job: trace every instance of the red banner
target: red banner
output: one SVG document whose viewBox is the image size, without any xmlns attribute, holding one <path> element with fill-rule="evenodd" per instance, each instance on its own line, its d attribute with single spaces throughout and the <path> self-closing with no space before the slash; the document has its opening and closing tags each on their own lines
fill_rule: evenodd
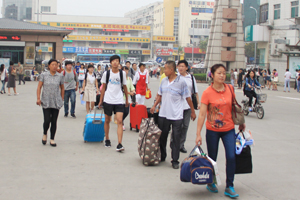
<svg viewBox="0 0 300 200">
<path fill-rule="evenodd" d="M 206 54 L 206 52 L 204 52 L 199 48 L 194 47 L 194 54 Z M 184 50 L 185 53 L 188 53 L 192 54 L 192 47 L 185 47 Z"/>
<path fill-rule="evenodd" d="M 89 53 L 92 54 L 102 54 L 102 49 L 100 48 L 89 48 Z"/>
<path fill-rule="evenodd" d="M 173 54 L 173 49 L 165 48 L 158 48 L 160 49 L 156 49 L 156 52 L 157 56 L 172 56 Z"/>
</svg>

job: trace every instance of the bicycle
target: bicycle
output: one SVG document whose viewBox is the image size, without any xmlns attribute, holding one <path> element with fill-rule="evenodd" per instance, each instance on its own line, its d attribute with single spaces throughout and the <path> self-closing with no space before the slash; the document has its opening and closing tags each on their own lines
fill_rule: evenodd
<svg viewBox="0 0 300 200">
<path fill-rule="evenodd" d="M 254 106 L 252 110 L 249 110 L 249 98 L 242 100 L 243 108 L 243 112 L 245 116 L 248 116 L 250 112 L 255 112 L 258 118 L 259 119 L 263 119 L 264 115 L 264 109 L 262 105 L 262 103 L 265 103 L 267 99 L 267 94 L 263 94 L 261 89 L 262 88 L 258 87 L 257 88 L 259 92 L 257 94 L 257 102 Z"/>
</svg>

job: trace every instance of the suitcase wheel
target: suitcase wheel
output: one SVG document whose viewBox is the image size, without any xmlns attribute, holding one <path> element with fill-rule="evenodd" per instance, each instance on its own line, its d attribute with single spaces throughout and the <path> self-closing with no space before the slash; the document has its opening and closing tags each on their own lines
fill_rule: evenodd
<svg viewBox="0 0 300 200">
<path fill-rule="evenodd" d="M 132 127 L 130 122 L 130 131 L 132 131 Z"/>
<path fill-rule="evenodd" d="M 136 132 L 139 132 L 138 125 L 136 125 Z"/>
</svg>

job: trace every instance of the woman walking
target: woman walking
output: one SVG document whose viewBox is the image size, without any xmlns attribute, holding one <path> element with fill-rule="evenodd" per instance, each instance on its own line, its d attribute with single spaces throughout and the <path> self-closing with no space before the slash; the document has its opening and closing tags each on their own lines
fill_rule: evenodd
<svg viewBox="0 0 300 200">
<path fill-rule="evenodd" d="M 232 86 L 224 83 L 226 78 L 226 69 L 224 65 L 220 64 L 217 64 L 212 67 L 211 71 L 211 75 L 213 79 L 212 85 L 205 90 L 202 95 L 201 101 L 200 112 L 197 127 L 197 131 L 196 144 L 201 146 L 202 142 L 201 131 L 203 127 L 206 116 L 207 116 L 206 127 L 206 139 L 208 154 L 215 162 L 217 159 L 218 149 L 219 145 L 219 141 L 221 138 L 225 149 L 226 159 L 226 188 L 224 194 L 232 198 L 235 198 L 239 196 L 234 189 L 235 161 L 235 126 L 233 121 L 231 112 L 232 110 L 232 96 L 236 97 Z M 207 189 L 211 192 L 216 193 L 219 191 L 214 183 L 207 185 Z M 245 124 L 239 126 L 240 131 L 245 129 Z"/>
<path fill-rule="evenodd" d="M 190 92 L 190 94 L 195 94 L 197 99 L 197 107 L 193 109 L 200 109 L 200 103 L 199 99 L 198 90 L 195 78 L 190 74 L 188 73 L 189 69 L 188 66 L 188 62 L 185 60 L 180 60 L 177 65 L 178 71 L 180 75 L 185 81 Z M 186 150 L 184 145 L 186 140 L 188 130 L 191 117 L 191 109 L 187 102 L 185 101 L 184 100 L 183 113 L 183 117 L 182 132 L 180 136 L 180 152 L 185 153 L 187 153 L 187 150 Z"/>
<path fill-rule="evenodd" d="M 10 66 L 8 70 L 8 74 L 9 74 L 7 87 L 8 89 L 8 96 L 11 96 L 10 89 L 11 88 L 13 88 L 14 92 L 14 94 L 15 96 L 19 94 L 19 93 L 16 92 L 16 85 L 15 81 L 16 83 L 15 79 L 16 75 L 16 70 L 14 66 L 14 64 L 11 60 L 10 62 Z"/>
<path fill-rule="evenodd" d="M 79 82 L 79 93 L 83 92 L 81 90 L 83 86 L 84 78 L 85 80 L 86 69 L 84 69 L 84 64 L 81 64 L 80 66 L 78 78 Z"/>
<path fill-rule="evenodd" d="M 101 86 L 101 81 L 103 73 L 101 67 L 101 65 L 98 65 L 98 68 L 96 73 L 96 77 L 98 84 L 99 89 Z"/>
<path fill-rule="evenodd" d="M 98 83 L 96 78 L 96 74 L 94 72 L 94 66 L 90 64 L 89 66 L 88 64 L 88 71 L 85 76 L 85 79 L 83 83 L 83 91 L 84 95 L 83 96 L 83 101 L 86 101 L 86 109 L 88 115 L 94 108 L 94 107 L 96 100 L 96 92 L 99 93 Z"/>
<path fill-rule="evenodd" d="M 8 73 L 6 69 L 5 70 L 5 65 L 3 64 L 1 64 L 0 71 L 1 77 L 2 87 L 0 92 L 2 93 L 0 94 L 4 94 L 6 93 L 5 90 L 5 86 L 6 80 L 8 77 Z"/>
<path fill-rule="evenodd" d="M 42 140 L 42 144 L 46 145 L 47 141 L 47 133 L 51 123 L 50 134 L 51 132 L 50 140 L 50 144 L 53 148 L 57 146 L 54 140 L 56 132 L 57 126 L 57 121 L 59 113 L 59 109 L 63 106 L 64 92 L 64 76 L 61 76 L 57 71 L 58 61 L 54 59 L 50 59 L 48 63 L 49 71 L 42 73 L 39 80 L 37 91 L 37 100 L 36 105 L 42 106 L 43 110 L 44 118 L 44 122 L 43 127 L 44 131 Z M 40 99 L 41 90 L 43 88 L 42 96 Z"/>
</svg>

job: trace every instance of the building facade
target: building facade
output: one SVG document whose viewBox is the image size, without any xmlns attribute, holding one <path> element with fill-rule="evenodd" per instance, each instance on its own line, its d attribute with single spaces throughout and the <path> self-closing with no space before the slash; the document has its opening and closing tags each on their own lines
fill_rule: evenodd
<svg viewBox="0 0 300 200">
<path fill-rule="evenodd" d="M 42 14 L 43 15 L 56 15 L 57 13 L 57 0 L 50 0 L 52 1 L 44 0 L 3 0 L 1 12 L 4 19 L 5 18 L 19 20 L 35 20 L 33 21 L 39 20 Z"/>
<path fill-rule="evenodd" d="M 122 60 L 126 60 L 128 57 L 132 57 L 136 58 L 140 61 L 146 61 L 150 59 L 151 51 L 150 52 L 151 37 L 144 37 L 144 32 L 150 32 L 152 27 L 145 25 L 130 25 L 130 18 L 106 17 L 91 17 L 79 16 L 81 17 L 62 15 L 57 15 L 55 16 L 44 16 L 41 20 L 40 24 L 54 27 L 65 28 L 73 32 L 64 38 L 64 43 L 63 52 L 64 58 L 76 60 L 78 54 L 99 54 L 104 55 L 119 54 Z M 47 53 L 42 50 L 43 56 Z"/>
<path fill-rule="evenodd" d="M 291 0 L 260 0 L 259 26 L 250 27 L 246 27 L 246 38 L 251 37 L 247 39 L 258 43 L 258 48 L 260 53 L 259 58 L 259 65 L 263 68 L 270 68 L 270 70 L 276 69 L 279 74 L 279 81 L 284 82 L 284 74 L 287 68 L 291 71 L 293 79 L 295 76 L 295 70 L 300 68 L 300 51 L 299 40 L 300 42 L 299 33 L 300 28 L 299 7 L 299 1 Z"/>
</svg>

